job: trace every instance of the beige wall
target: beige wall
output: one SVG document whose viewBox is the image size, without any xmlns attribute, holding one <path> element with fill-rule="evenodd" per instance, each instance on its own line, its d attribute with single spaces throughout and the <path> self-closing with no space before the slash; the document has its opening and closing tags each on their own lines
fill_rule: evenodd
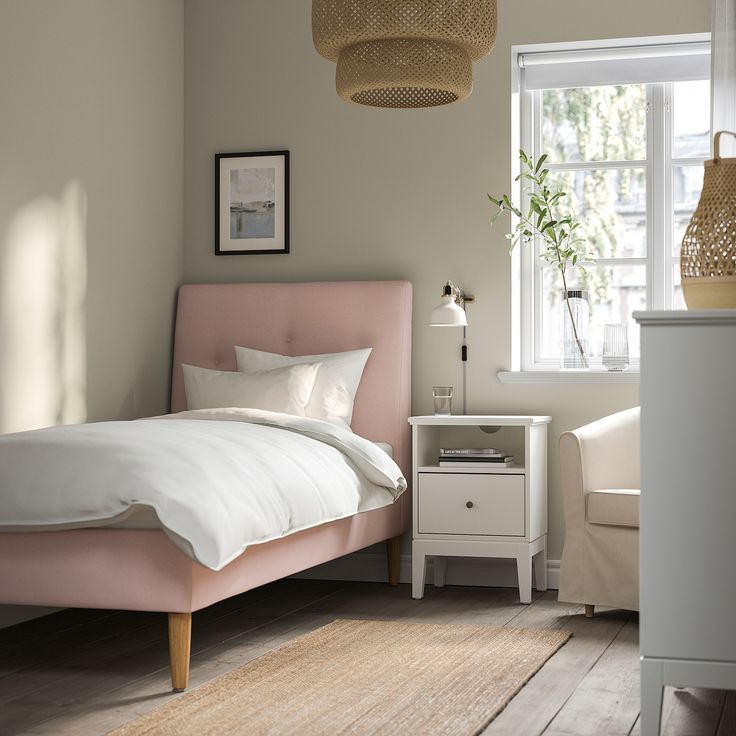
<svg viewBox="0 0 736 736">
<path fill-rule="evenodd" d="M 166 410 L 175 290 L 182 278 L 183 86 L 183 2 L 179 0 L 0 0 L 0 353 L 0 431 L 13 431 L 65 421 L 128 418 Z M 1 611 L 6 622 L 13 612 Z"/>
<path fill-rule="evenodd" d="M 638 402 L 638 387 L 622 385 L 509 386 L 498 383 L 495 371 L 510 367 L 510 262 L 502 229 L 491 232 L 485 193 L 508 189 L 511 163 L 510 90 L 511 44 L 709 31 L 709 3 L 680 0 L 622 0 L 618 2 L 499 0 L 499 36 L 492 55 L 476 65 L 474 94 L 460 105 L 417 111 L 391 111 L 363 108 L 342 102 L 334 93 L 334 66 L 317 55 L 310 40 L 310 3 L 306 0 L 185 0 L 185 279 L 191 282 L 406 278 L 414 283 L 413 412 L 430 412 L 431 385 L 446 382 L 459 386 L 458 335 L 427 327 L 428 317 L 446 277 L 458 281 L 478 299 L 470 308 L 469 412 L 547 413 L 553 416 L 550 443 L 550 558 L 560 558 L 563 534 L 556 442 L 561 432 Z M 213 252 L 213 156 L 216 152 L 281 148 L 291 150 L 291 255 L 214 257 Z"/>
<path fill-rule="evenodd" d="M 509 260 L 501 230 L 490 232 L 485 193 L 508 187 L 510 164 L 510 48 L 512 44 L 701 31 L 709 28 L 709 3 L 662 0 L 617 2 L 501 0 L 499 36 L 493 55 L 476 65 L 474 96 L 457 106 L 419 111 L 382 111 L 349 106 L 334 95 L 334 67 L 316 55 L 311 45 L 309 0 L 184 0 L 184 19 L 181 0 L 0 0 L 0 98 L 3 102 L 0 166 L 0 432 L 64 420 L 124 418 L 159 412 L 166 407 L 175 288 L 182 278 L 182 222 L 184 231 L 183 274 L 188 282 L 408 278 L 415 286 L 414 413 L 430 411 L 430 386 L 446 382 L 459 386 L 458 335 L 427 328 L 427 318 L 445 278 L 454 278 L 479 299 L 470 312 L 469 412 L 539 412 L 553 415 L 550 449 L 550 557 L 559 557 L 563 538 L 556 445 L 559 432 L 637 402 L 636 386 L 502 386 L 494 374 L 510 364 Z M 213 153 L 288 147 L 292 154 L 291 256 L 214 257 L 213 252 Z M 182 173 L 182 126 L 186 126 Z M 182 36 L 187 50 L 182 68 Z"/>
<path fill-rule="evenodd" d="M 55 371 L 38 371 L 34 366 L 40 356 L 73 375 L 71 390 L 82 395 L 76 410 L 91 419 L 137 416 L 166 408 L 174 295 L 182 272 L 183 12 L 181 0 L 63 0 L 0 0 L 0 98 L 3 104 L 0 150 L 0 281 L 4 335 L 15 340 L 18 327 L 25 333 L 24 351 L 8 349 L 6 341 L 0 342 L 0 385 L 4 386 L 0 417 L 4 432 L 34 423 L 24 414 L 16 392 L 43 418 L 34 396 L 41 391 L 50 401 L 59 400 L 57 388 L 47 386 Z M 45 344 L 46 329 L 74 336 L 74 354 L 59 357 L 66 346 Z M 69 306 L 68 301 L 81 302 L 81 309 Z"/>
</svg>

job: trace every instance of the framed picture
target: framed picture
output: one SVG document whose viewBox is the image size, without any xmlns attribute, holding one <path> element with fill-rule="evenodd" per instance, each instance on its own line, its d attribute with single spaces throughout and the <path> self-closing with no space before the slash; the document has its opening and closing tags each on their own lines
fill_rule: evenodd
<svg viewBox="0 0 736 736">
<path fill-rule="evenodd" d="M 215 255 L 239 255 L 289 252 L 289 151 L 274 151 L 270 152 L 232 153 L 215 154 Z"/>
</svg>

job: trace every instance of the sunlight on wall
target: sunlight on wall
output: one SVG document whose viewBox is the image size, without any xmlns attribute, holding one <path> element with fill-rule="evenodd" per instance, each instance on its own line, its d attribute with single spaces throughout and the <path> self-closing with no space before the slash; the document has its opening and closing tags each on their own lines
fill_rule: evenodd
<svg viewBox="0 0 736 736">
<path fill-rule="evenodd" d="M 86 256 L 86 194 L 78 180 L 66 184 L 58 200 L 48 197 L 35 199 L 18 211 L 11 219 L 0 247 L 0 432 L 12 432 L 63 423 L 80 422 L 86 420 L 86 340 L 85 336 Z"/>
</svg>

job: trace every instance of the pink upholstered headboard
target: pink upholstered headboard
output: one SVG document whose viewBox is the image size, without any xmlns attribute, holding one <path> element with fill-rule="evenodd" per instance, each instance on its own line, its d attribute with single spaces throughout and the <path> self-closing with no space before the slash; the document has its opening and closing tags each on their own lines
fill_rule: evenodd
<svg viewBox="0 0 736 736">
<path fill-rule="evenodd" d="M 410 410 L 412 288 L 408 281 L 354 282 L 184 285 L 179 290 L 174 348 L 171 411 L 176 412 L 186 409 L 181 363 L 186 363 L 219 370 L 237 370 L 233 346 L 238 345 L 289 355 L 315 354 L 373 347 L 356 398 L 352 423 L 354 432 L 373 441 L 389 442 L 394 449 L 395 457 L 406 477 L 410 477 L 410 448 L 408 418 Z"/>
</svg>

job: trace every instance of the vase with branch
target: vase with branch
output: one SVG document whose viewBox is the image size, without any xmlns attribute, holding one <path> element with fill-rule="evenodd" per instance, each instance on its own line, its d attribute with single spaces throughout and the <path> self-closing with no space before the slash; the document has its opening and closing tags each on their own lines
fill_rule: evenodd
<svg viewBox="0 0 736 736">
<path fill-rule="evenodd" d="M 540 257 L 559 271 L 563 289 L 563 332 L 562 343 L 563 367 L 589 368 L 586 335 L 581 334 L 581 301 L 585 301 L 587 310 L 587 295 L 581 290 L 568 288 L 568 271 L 577 267 L 585 274 L 585 264 L 594 263 L 594 257 L 587 249 L 586 242 L 581 233 L 581 223 L 567 202 L 568 193 L 555 186 L 550 186 L 548 181 L 550 170 L 544 166 L 548 154 L 544 154 L 535 161 L 520 149 L 519 156 L 523 168 L 515 180 L 521 182 L 522 196 L 529 201 L 525 212 L 506 194 L 496 197 L 488 195 L 489 200 L 497 209 L 492 219 L 492 225 L 505 212 L 510 212 L 516 218 L 513 230 L 505 235 L 510 241 L 512 251 L 517 244 L 529 245 L 540 241 L 543 247 Z M 574 355 L 570 358 L 567 342 L 572 343 Z M 571 340 L 565 340 L 564 336 L 569 331 Z"/>
</svg>

